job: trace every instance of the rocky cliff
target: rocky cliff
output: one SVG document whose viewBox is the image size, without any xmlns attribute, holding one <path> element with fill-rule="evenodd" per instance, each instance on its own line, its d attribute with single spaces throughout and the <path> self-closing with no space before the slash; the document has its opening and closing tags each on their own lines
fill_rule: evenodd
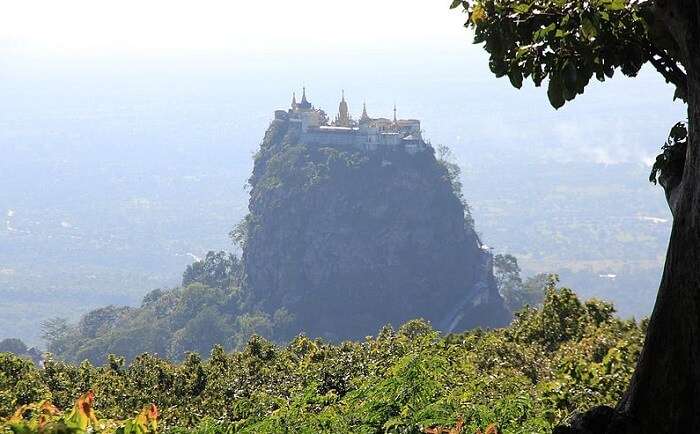
<svg viewBox="0 0 700 434">
<path fill-rule="evenodd" d="M 374 333 L 384 324 L 398 325 L 413 318 L 425 318 L 442 331 L 458 331 L 478 326 L 492 327 L 506 324 L 510 317 L 495 286 L 489 253 L 483 249 L 471 225 L 465 222 L 465 210 L 453 187 L 448 169 L 435 157 L 433 149 L 413 155 L 398 151 L 359 152 L 354 150 L 300 143 L 297 133 L 283 120 L 274 120 L 268 130 L 255 160 L 250 193 L 249 214 L 237 231 L 243 245 L 244 287 L 252 305 L 270 313 L 284 307 L 294 318 L 294 330 L 331 339 L 359 338 Z"/>
</svg>

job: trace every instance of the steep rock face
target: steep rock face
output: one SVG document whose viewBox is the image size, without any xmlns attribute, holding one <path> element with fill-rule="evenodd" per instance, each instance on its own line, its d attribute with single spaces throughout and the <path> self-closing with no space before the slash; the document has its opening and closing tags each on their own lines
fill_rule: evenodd
<svg viewBox="0 0 700 434">
<path fill-rule="evenodd" d="M 477 326 L 502 326 L 510 319 L 494 284 L 489 254 L 482 249 L 474 230 L 465 223 L 463 206 L 453 191 L 446 169 L 436 159 L 432 150 L 413 155 L 403 152 L 366 152 L 302 144 L 285 121 L 274 120 L 255 159 L 243 257 L 245 287 L 255 305 L 270 313 L 283 307 L 295 317 L 294 327 L 311 335 L 335 339 L 358 338 L 375 332 L 386 323 L 397 325 L 414 318 L 426 318 L 442 331 L 457 331 Z"/>
</svg>

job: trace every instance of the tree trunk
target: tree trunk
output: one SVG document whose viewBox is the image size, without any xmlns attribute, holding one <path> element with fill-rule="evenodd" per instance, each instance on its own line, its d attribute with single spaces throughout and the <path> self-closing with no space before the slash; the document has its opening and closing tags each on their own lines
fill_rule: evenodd
<svg viewBox="0 0 700 434">
<path fill-rule="evenodd" d="M 645 343 L 628 390 L 616 409 L 616 414 L 605 432 L 619 434 L 700 433 L 700 36 L 698 32 L 698 6 L 696 0 L 680 1 L 666 3 L 667 24 L 683 53 L 685 67 L 688 78 L 688 125 L 689 139 L 684 170 L 675 202 L 670 201 L 674 219 L 664 270 L 655 306 L 650 321 Z"/>
<path fill-rule="evenodd" d="M 689 434 L 700 433 L 700 30 L 700 0 L 656 0 L 653 5 L 655 15 L 675 41 L 680 52 L 680 59 L 687 76 L 688 130 L 688 144 L 683 172 L 677 185 L 664 185 L 674 220 L 663 274 L 643 349 L 628 389 L 616 408 L 598 407 L 574 418 L 570 427 L 558 427 L 554 433 L 571 434 Z"/>
</svg>

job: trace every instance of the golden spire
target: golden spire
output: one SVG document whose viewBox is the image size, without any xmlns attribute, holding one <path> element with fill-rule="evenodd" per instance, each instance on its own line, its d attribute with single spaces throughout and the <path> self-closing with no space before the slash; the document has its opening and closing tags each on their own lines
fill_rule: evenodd
<svg viewBox="0 0 700 434">
<path fill-rule="evenodd" d="M 366 102 L 363 102 L 363 111 L 361 116 L 361 120 L 369 120 L 369 115 L 368 117 L 366 106 Z"/>
<path fill-rule="evenodd" d="M 397 121 L 397 112 L 396 103 L 394 103 L 394 108 L 393 110 L 394 114 L 394 118 L 393 120 L 396 125 Z"/>
<path fill-rule="evenodd" d="M 295 92 L 293 92 L 293 97 L 291 105 L 292 109 L 296 108 L 297 105 Z"/>
<path fill-rule="evenodd" d="M 341 103 L 340 101 L 338 115 L 336 119 L 336 126 L 348 127 L 351 126 L 351 121 L 347 102 L 345 100 L 344 94 L 344 90 L 342 90 Z"/>
<path fill-rule="evenodd" d="M 311 110 L 313 107 L 311 103 L 307 100 L 306 93 L 306 89 L 307 88 L 303 87 L 303 92 L 301 101 L 298 105 L 297 103 L 297 108 L 301 110 Z"/>
</svg>

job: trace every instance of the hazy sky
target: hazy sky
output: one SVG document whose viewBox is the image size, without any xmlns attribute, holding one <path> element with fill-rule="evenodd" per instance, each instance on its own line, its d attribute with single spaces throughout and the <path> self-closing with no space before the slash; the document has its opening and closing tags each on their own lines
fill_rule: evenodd
<svg viewBox="0 0 700 434">
<path fill-rule="evenodd" d="M 245 101 L 246 112 L 258 117 L 241 123 L 249 134 L 259 134 L 274 109 L 288 104 L 291 92 L 307 85 L 313 102 L 333 114 L 341 88 L 345 88 L 354 114 L 359 114 L 362 99 L 367 101 L 372 115 L 388 115 L 394 102 L 398 103 L 401 115 L 421 118 L 431 137 L 459 148 L 475 142 L 547 143 L 564 158 L 581 158 L 569 149 L 585 150 L 585 158 L 603 162 L 652 160 L 672 123 L 684 117 L 682 104 L 671 102 L 672 89 L 649 67 L 636 80 L 617 78 L 602 86 L 594 81 L 584 96 L 556 112 L 549 106 L 544 89 L 533 89 L 531 84 L 516 92 L 504 78 L 496 79 L 488 69 L 488 54 L 471 42 L 472 36 L 463 26 L 465 14 L 449 8 L 450 0 L 299 0 L 295 1 L 143 0 L 24 0 L 5 2 L 0 19 L 0 120 L 14 118 L 18 137 L 31 130 L 48 131 L 38 120 L 58 113 L 77 120 L 131 114 L 139 123 L 122 131 L 136 128 L 154 134 L 160 130 L 156 124 L 176 108 L 200 104 L 234 121 L 236 114 L 223 112 L 228 106 Z M 170 113 L 178 127 L 194 130 L 182 113 Z M 59 129 L 69 128 L 64 118 L 56 123 Z M 591 135 L 589 131 L 605 131 L 609 134 Z M 215 117 L 208 114 L 201 122 L 209 122 Z"/>
<path fill-rule="evenodd" d="M 448 10 L 448 0 L 359 0 L 347 1 L 321 0 L 273 1 L 163 0 L 131 0 L 109 1 L 83 0 L 23 0 L 5 2 L 0 19 L 0 50 L 5 52 L 87 54 L 151 54 L 180 53 L 184 51 L 225 51 L 231 53 L 292 51 L 323 52 L 330 49 L 393 50 L 418 46 L 448 46 L 464 40 L 464 30 L 460 27 L 463 17 L 459 12 Z"/>
</svg>

